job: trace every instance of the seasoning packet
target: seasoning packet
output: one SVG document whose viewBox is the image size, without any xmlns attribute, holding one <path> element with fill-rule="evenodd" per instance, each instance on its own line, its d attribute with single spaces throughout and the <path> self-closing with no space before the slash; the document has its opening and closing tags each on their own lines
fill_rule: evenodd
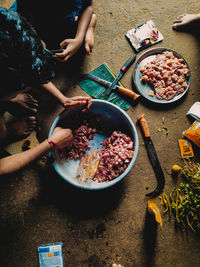
<svg viewBox="0 0 200 267">
<path fill-rule="evenodd" d="M 181 159 L 182 158 L 194 157 L 194 154 L 193 149 L 191 144 L 188 140 L 184 139 L 179 139 L 179 146 L 181 155 Z"/>
<path fill-rule="evenodd" d="M 151 20 L 150 20 L 145 23 L 138 26 L 126 32 L 125 36 L 126 36 L 132 46 L 136 51 L 137 52 L 141 51 L 141 50 L 146 48 L 163 40 L 163 36 L 160 31 L 156 28 L 155 23 Z"/>
<path fill-rule="evenodd" d="M 39 266 L 40 267 L 64 267 L 63 254 L 62 247 L 63 249 L 63 243 L 61 242 L 57 242 L 59 243 L 53 243 L 49 244 L 41 245 L 38 246 Z"/>
<path fill-rule="evenodd" d="M 191 106 L 186 115 L 190 115 L 191 116 L 197 120 L 199 120 L 200 122 L 200 102 L 196 101 L 198 102 L 196 102 Z"/>
<path fill-rule="evenodd" d="M 200 123 L 199 121 L 195 121 L 190 127 L 190 128 L 183 132 L 184 137 L 185 136 L 193 142 L 199 147 L 200 147 Z"/>
</svg>

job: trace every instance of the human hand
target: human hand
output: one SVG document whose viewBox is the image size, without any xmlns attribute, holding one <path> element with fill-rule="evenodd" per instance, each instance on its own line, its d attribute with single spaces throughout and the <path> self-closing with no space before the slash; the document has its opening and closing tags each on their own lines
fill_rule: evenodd
<svg viewBox="0 0 200 267">
<path fill-rule="evenodd" d="M 82 45 L 82 41 L 80 39 L 76 38 L 74 39 L 66 39 L 60 43 L 60 48 L 65 50 L 61 53 L 56 53 L 54 56 L 57 60 L 61 62 L 65 62 L 76 53 L 81 46 Z"/>
<path fill-rule="evenodd" d="M 60 147 L 63 148 L 69 146 L 69 144 L 73 141 L 73 137 L 71 129 L 65 129 L 60 127 L 56 127 L 54 131 L 53 132 L 52 136 L 47 140 L 50 142 L 51 142 L 51 141 L 55 143 Z"/>
<path fill-rule="evenodd" d="M 75 109 L 82 106 L 87 106 L 82 110 L 85 111 L 90 108 L 91 104 L 92 106 L 91 97 L 77 96 L 74 97 L 69 98 L 65 97 L 63 98 L 62 103 L 65 109 L 70 109 L 68 110 Z"/>
</svg>

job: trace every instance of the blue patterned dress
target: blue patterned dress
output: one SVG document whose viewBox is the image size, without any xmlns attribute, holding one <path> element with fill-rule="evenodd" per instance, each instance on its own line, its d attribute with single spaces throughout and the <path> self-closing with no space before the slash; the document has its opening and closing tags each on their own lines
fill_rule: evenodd
<svg viewBox="0 0 200 267">
<path fill-rule="evenodd" d="M 27 86 L 35 86 L 46 83 L 52 80 L 55 75 L 54 72 L 55 64 L 50 53 L 42 45 L 40 39 L 35 31 L 29 23 L 22 16 L 15 12 L 10 11 L 0 6 L 0 69 L 1 77 L 0 98 L 9 94 L 23 89 Z"/>
</svg>

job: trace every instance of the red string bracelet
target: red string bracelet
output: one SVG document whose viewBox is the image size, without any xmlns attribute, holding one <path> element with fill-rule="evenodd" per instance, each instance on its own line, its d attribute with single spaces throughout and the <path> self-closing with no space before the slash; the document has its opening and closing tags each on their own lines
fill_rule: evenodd
<svg viewBox="0 0 200 267">
<path fill-rule="evenodd" d="M 51 149 L 53 152 L 53 148 L 54 146 L 61 151 L 64 152 L 62 148 L 56 143 L 52 141 L 50 141 L 48 140 L 49 145 L 50 143 Z"/>
</svg>

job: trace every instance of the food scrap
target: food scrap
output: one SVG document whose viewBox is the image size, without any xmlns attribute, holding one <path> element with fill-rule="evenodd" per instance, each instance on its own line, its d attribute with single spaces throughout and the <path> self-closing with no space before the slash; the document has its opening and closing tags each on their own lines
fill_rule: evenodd
<svg viewBox="0 0 200 267">
<path fill-rule="evenodd" d="M 165 131 L 166 131 L 166 135 L 168 135 L 169 131 L 168 127 L 163 126 L 162 128 L 158 128 L 157 130 L 158 132 Z"/>
<path fill-rule="evenodd" d="M 148 211 L 149 213 L 154 215 L 155 217 L 156 222 L 160 224 L 161 227 L 161 229 L 163 224 L 159 208 L 157 206 L 152 200 L 148 200 L 148 205 L 147 203 Z"/>
<path fill-rule="evenodd" d="M 147 83 L 152 87 L 155 92 L 156 98 L 160 99 L 164 99 L 168 100 L 179 94 L 184 92 L 188 85 L 187 81 L 190 73 L 187 65 L 182 58 L 179 58 L 172 53 L 174 52 L 169 51 L 165 51 L 162 53 L 157 55 L 155 59 L 145 65 L 140 71 L 142 73 L 141 82 Z M 152 89 L 150 91 L 150 95 L 155 95 L 151 93 Z"/>
</svg>

